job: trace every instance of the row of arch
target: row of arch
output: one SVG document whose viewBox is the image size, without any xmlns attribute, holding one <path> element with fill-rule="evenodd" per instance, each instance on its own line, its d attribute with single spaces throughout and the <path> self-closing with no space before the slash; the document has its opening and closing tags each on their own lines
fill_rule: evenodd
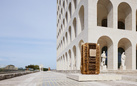
<svg viewBox="0 0 137 86">
<path fill-rule="evenodd" d="M 81 56 L 80 57 L 81 53 L 80 55 L 81 49 L 81 45 L 85 42 L 82 40 L 80 40 L 78 46 L 75 46 L 75 45 L 71 48 L 73 49 L 69 49 L 68 52 L 64 53 L 59 59 L 58 57 L 57 64 L 58 70 L 79 70 L 80 68 L 80 62 L 81 58 L 80 60 Z"/>
<path fill-rule="evenodd" d="M 65 13 L 65 9 L 67 5 L 68 1 L 65 6 L 65 2 L 67 1 L 64 0 L 63 3 L 63 7 L 60 6 L 61 8 L 59 11 L 59 5 L 58 8 L 57 14 L 58 18 L 57 25 L 57 28 L 60 21 L 61 21 L 63 16 L 65 16 L 65 19 L 68 19 L 65 21 L 68 21 L 71 17 L 71 16 L 74 12 L 77 6 L 77 0 L 71 0 L 73 1 L 69 3 L 68 8 L 68 12 Z M 58 14 L 59 12 L 60 11 L 61 11 L 60 14 Z M 69 18 L 66 17 L 70 16 L 69 17 Z"/>
<path fill-rule="evenodd" d="M 118 65 L 117 66 L 117 68 L 120 68 L 121 62 L 121 55 L 124 51 L 127 58 L 126 57 L 126 61 L 125 64 L 127 68 L 128 69 L 132 69 L 132 58 L 133 60 L 132 55 L 132 44 L 130 40 L 126 38 L 123 38 L 118 41 L 117 46 L 114 46 L 114 43 L 110 37 L 106 36 L 101 36 L 103 37 L 100 37 L 97 43 L 100 44 L 101 52 L 105 51 L 106 53 L 107 59 L 106 60 L 106 64 L 108 69 L 112 69 L 113 65 L 115 64 L 113 62 L 115 61 L 113 61 L 115 57 L 114 58 L 114 54 L 116 54 L 114 51 L 114 47 L 117 47 L 117 56 L 116 56 L 118 60 L 117 59 L 117 64 L 114 65 Z"/>
<path fill-rule="evenodd" d="M 108 69 L 113 69 L 115 65 L 116 67 L 117 65 L 117 69 L 119 69 L 121 64 L 121 55 L 124 51 L 126 56 L 126 60 L 125 64 L 127 68 L 128 69 L 132 69 L 133 63 L 132 65 L 133 61 L 133 56 L 132 58 L 133 53 L 132 48 L 134 47 L 131 42 L 128 38 L 122 38 L 117 42 L 117 46 L 114 46 L 114 42 L 113 41 L 110 37 L 106 36 L 102 36 L 98 39 L 97 43 L 100 44 L 101 51 L 100 52 L 106 51 L 106 57 L 107 55 L 106 64 Z M 57 60 L 57 64 L 58 70 L 78 70 L 80 69 L 81 57 L 81 46 L 84 42 L 82 39 L 79 43 L 79 44 L 73 46 L 73 48 L 68 50 L 68 52 L 67 52 L 63 55 Z M 137 44 L 136 46 L 136 65 L 135 65 L 137 69 Z M 116 63 L 113 61 L 116 57 L 117 58 L 117 62 Z M 115 53 L 114 48 L 118 48 L 117 49 Z M 113 55 L 116 54 L 118 55 Z"/>
<path fill-rule="evenodd" d="M 82 5 L 79 11 L 79 15 L 78 18 L 74 18 L 72 24 L 71 25 L 73 26 L 69 26 L 68 30 L 67 30 L 62 38 L 63 39 L 59 42 L 57 43 L 59 43 L 57 49 L 58 51 L 59 49 L 62 50 L 73 40 L 84 30 L 84 6 Z M 61 31 L 60 34 L 64 32 L 62 31 Z"/>
<path fill-rule="evenodd" d="M 97 26 L 108 27 L 113 28 L 113 21 L 114 23 L 113 18 L 113 13 L 114 15 L 113 10 L 113 3 L 112 5 L 111 0 L 98 0 L 97 7 Z M 128 3 L 124 2 L 121 2 L 118 6 L 118 12 L 117 27 L 119 29 L 128 30 L 132 30 L 132 11 L 131 7 Z M 136 12 L 136 32 L 137 30 L 137 10 Z"/>
</svg>

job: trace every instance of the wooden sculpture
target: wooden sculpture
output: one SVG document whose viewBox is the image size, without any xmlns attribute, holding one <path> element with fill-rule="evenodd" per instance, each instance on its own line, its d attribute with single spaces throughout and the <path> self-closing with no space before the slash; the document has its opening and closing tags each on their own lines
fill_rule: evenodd
<svg viewBox="0 0 137 86">
<path fill-rule="evenodd" d="M 81 73 L 84 74 L 99 74 L 100 72 L 100 45 L 99 44 L 91 43 L 86 43 L 82 45 L 81 48 Z"/>
</svg>

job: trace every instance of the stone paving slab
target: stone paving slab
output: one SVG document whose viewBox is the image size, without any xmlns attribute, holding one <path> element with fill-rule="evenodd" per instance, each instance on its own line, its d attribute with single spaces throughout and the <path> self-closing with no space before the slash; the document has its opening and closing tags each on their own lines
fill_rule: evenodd
<svg viewBox="0 0 137 86">
<path fill-rule="evenodd" d="M 80 82 L 73 80 L 69 79 L 66 77 L 67 75 L 62 73 L 52 72 L 37 72 L 39 73 L 35 73 L 26 75 L 13 78 L 0 81 L 0 86 L 137 86 L 137 82 L 127 81 L 122 81 L 124 80 L 118 81 L 100 81 L 84 82 Z"/>
</svg>

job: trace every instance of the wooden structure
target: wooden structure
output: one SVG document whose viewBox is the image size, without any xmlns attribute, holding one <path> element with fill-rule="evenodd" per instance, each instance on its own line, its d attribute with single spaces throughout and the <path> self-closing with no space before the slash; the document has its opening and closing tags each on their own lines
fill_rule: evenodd
<svg viewBox="0 0 137 86">
<path fill-rule="evenodd" d="M 84 74 L 99 74 L 100 72 L 100 45 L 99 44 L 91 43 L 86 43 L 82 45 L 81 48 L 81 73 Z"/>
<path fill-rule="evenodd" d="M 49 66 L 48 71 L 51 71 L 50 67 Z"/>
</svg>

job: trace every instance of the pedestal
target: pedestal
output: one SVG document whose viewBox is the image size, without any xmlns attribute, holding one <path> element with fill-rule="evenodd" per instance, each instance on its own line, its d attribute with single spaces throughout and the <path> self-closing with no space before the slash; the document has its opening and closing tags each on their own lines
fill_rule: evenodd
<svg viewBox="0 0 137 86">
<path fill-rule="evenodd" d="M 102 65 L 104 66 L 101 66 L 101 70 L 106 70 L 106 65 Z"/>
<path fill-rule="evenodd" d="M 117 80 L 121 80 L 122 79 L 121 75 L 110 74 L 106 74 L 92 75 L 86 75 L 82 74 L 84 75 L 80 74 L 71 74 L 66 76 L 68 77 L 66 78 L 74 79 L 72 80 L 81 81 L 79 82 L 84 81 L 82 82 L 87 81 L 107 81 L 105 80 L 109 81 L 113 81 L 112 80 L 114 81 Z"/>
<path fill-rule="evenodd" d="M 120 66 L 120 70 L 126 70 L 126 66 Z"/>
</svg>

